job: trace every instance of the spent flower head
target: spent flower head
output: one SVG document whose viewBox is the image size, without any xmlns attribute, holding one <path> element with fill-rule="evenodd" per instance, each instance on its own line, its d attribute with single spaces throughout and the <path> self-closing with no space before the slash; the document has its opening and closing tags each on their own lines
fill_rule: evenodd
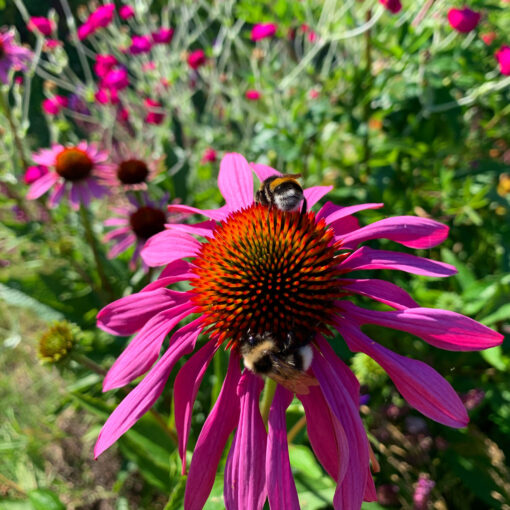
<svg viewBox="0 0 510 510">
<path fill-rule="evenodd" d="M 202 508 L 208 497 L 221 456 L 230 435 L 234 434 L 225 468 L 224 500 L 227 508 L 262 508 L 267 497 L 273 510 L 300 507 L 289 461 L 285 413 L 295 393 L 304 406 L 310 443 L 319 461 L 336 482 L 333 507 L 360 509 L 363 500 L 374 501 L 377 495 L 369 468 L 371 451 L 359 413 L 360 387 L 354 375 L 335 353 L 333 333 L 338 331 L 351 351 L 365 353 L 385 370 L 407 402 L 430 418 L 448 426 L 463 427 L 469 421 L 464 405 L 449 383 L 430 366 L 387 349 L 361 332 L 362 325 L 373 324 L 414 334 L 434 346 L 449 350 L 478 350 L 501 344 L 502 336 L 471 319 L 454 312 L 420 307 L 403 289 L 385 280 L 357 277 L 355 272 L 384 268 L 439 278 L 455 274 L 453 266 L 405 253 L 358 246 L 372 239 L 386 238 L 409 248 L 430 249 L 447 238 L 448 227 L 430 219 L 408 216 L 386 218 L 361 228 L 354 214 L 365 209 L 379 209 L 384 204 L 374 203 L 341 207 L 328 202 L 316 213 L 310 209 L 333 187 L 319 186 L 303 190 L 304 199 L 298 210 L 285 211 L 277 207 L 254 202 L 253 171 L 265 185 L 264 189 L 287 196 L 300 189 L 295 180 L 281 177 L 277 171 L 262 164 L 248 164 L 240 154 L 227 154 L 221 162 L 218 184 L 227 204 L 218 209 L 202 210 L 183 205 L 169 205 L 169 212 L 204 215 L 209 219 L 197 224 L 173 223 L 147 240 L 141 254 L 148 267 L 165 266 L 159 278 L 137 293 L 117 300 L 104 308 L 98 315 L 98 327 L 117 335 L 136 335 L 105 376 L 104 391 L 125 385 L 148 373 L 112 413 L 101 431 L 94 451 L 97 457 L 134 424 L 158 399 L 175 364 L 186 354 L 193 353 L 176 376 L 174 387 L 175 421 L 184 473 L 187 469 L 186 455 L 193 405 L 206 368 L 222 344 L 230 350 L 229 364 L 221 392 L 201 431 L 189 468 L 184 508 Z M 262 373 L 279 381 L 268 415 L 267 432 L 260 413 L 259 399 L 263 384 Z M 359 307 L 351 301 L 358 294 L 390 306 L 390 312 Z M 188 281 L 191 287 L 184 292 L 167 288 L 178 281 Z M 163 341 L 172 332 L 168 347 L 159 359 Z M 205 344 L 197 350 L 198 335 L 205 335 Z M 194 320 L 179 328 L 179 321 L 191 316 Z M 259 358 L 254 360 L 252 348 L 258 346 Z M 282 366 L 291 372 L 277 372 Z"/>
<path fill-rule="evenodd" d="M 43 362 L 50 363 L 55 363 L 60 362 L 69 356 L 75 345 L 79 341 L 80 331 L 77 326 L 64 320 L 65 321 L 56 321 L 41 334 L 38 341 L 38 356 Z"/>
</svg>

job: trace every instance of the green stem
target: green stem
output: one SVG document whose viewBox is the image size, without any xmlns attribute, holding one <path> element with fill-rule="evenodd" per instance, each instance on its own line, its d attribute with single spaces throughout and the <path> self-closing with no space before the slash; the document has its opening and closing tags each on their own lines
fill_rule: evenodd
<svg viewBox="0 0 510 510">
<path fill-rule="evenodd" d="M 277 383 L 273 379 L 267 378 L 263 394 L 261 405 L 261 414 L 264 424 L 267 426 L 269 415 L 270 408 L 277 388 Z"/>
<path fill-rule="evenodd" d="M 306 417 L 302 416 L 289 431 L 287 436 L 287 440 L 289 444 L 291 444 L 297 435 L 302 429 L 306 424 Z"/>
<path fill-rule="evenodd" d="M 23 146 L 21 140 L 18 135 L 16 126 L 10 107 L 9 103 L 8 98 L 3 91 L 0 95 L 0 105 L 6 116 L 14 141 L 14 142 L 23 171 L 24 171 L 28 168 L 28 164 L 24 154 Z"/>
<path fill-rule="evenodd" d="M 102 290 L 106 291 L 111 301 L 115 300 L 115 294 L 106 275 L 101 259 L 96 239 L 94 235 L 87 211 L 82 204 L 80 207 L 80 213 L 85 232 L 88 243 L 91 247 L 102 286 Z"/>
<path fill-rule="evenodd" d="M 71 357 L 78 363 L 82 365 L 99 375 L 106 376 L 107 370 L 86 356 L 82 354 L 77 353 L 73 353 Z"/>
</svg>

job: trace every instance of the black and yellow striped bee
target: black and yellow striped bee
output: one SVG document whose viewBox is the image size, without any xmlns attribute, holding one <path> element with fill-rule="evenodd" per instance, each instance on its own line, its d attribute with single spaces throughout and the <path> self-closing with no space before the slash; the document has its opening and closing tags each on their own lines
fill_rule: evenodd
<svg viewBox="0 0 510 510">
<path fill-rule="evenodd" d="M 272 176 L 264 180 L 256 193 L 255 202 L 269 207 L 275 207 L 280 210 L 288 212 L 297 210 L 302 202 L 303 203 L 302 212 L 306 211 L 306 200 L 304 194 L 303 189 L 297 180 L 301 174 L 288 174 L 280 176 Z"/>
</svg>

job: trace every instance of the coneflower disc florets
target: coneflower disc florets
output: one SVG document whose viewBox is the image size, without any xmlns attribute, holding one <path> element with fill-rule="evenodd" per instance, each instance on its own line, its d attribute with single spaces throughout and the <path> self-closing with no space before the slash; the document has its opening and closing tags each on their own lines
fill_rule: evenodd
<svg viewBox="0 0 510 510">
<path fill-rule="evenodd" d="M 146 239 L 164 230 L 166 221 L 167 221 L 165 213 L 159 209 L 149 206 L 142 206 L 130 215 L 129 221 L 131 227 L 139 239 Z"/>
<path fill-rule="evenodd" d="M 197 278 L 192 280 L 193 292 L 193 302 L 200 308 L 205 323 L 220 342 L 227 339 L 235 346 L 246 333 L 261 334 L 268 331 L 278 338 L 285 338 L 289 331 L 298 336 L 321 331 L 326 333 L 334 311 L 334 301 L 342 294 L 337 280 L 338 272 L 336 268 L 342 258 L 334 241 L 334 233 L 323 220 L 317 221 L 313 212 L 303 213 L 290 213 L 259 205 L 253 205 L 248 208 L 234 213 L 217 227 L 212 238 L 203 244 L 200 253 L 194 261 Z"/>
<path fill-rule="evenodd" d="M 129 185 L 138 184 L 145 182 L 149 174 L 149 169 L 147 165 L 144 161 L 137 159 L 129 159 L 121 162 L 117 168 L 117 176 L 121 183 Z"/>
<path fill-rule="evenodd" d="M 93 168 L 93 162 L 86 152 L 76 147 L 70 147 L 64 149 L 56 155 L 56 162 L 55 167 L 58 174 L 65 179 L 69 181 L 78 181 L 84 179 L 89 176 Z"/>
</svg>

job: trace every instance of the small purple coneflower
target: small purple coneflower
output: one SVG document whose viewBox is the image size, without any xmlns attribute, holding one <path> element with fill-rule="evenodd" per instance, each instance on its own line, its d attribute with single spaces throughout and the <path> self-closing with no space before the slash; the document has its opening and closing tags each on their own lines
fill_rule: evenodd
<svg viewBox="0 0 510 510">
<path fill-rule="evenodd" d="M 411 248 L 430 249 L 446 239 L 449 227 L 429 219 L 407 216 L 383 219 L 361 228 L 353 214 L 366 209 L 378 209 L 384 205 L 375 203 L 341 207 L 328 202 L 316 213 L 309 210 L 333 187 L 319 186 L 304 190 L 308 211 L 286 212 L 254 203 L 253 170 L 261 181 L 280 173 L 266 165 L 250 164 L 239 154 L 227 154 L 221 162 L 218 184 L 227 204 L 215 210 L 203 210 L 183 205 L 169 205 L 170 212 L 205 215 L 209 220 L 195 224 L 174 223 L 148 240 L 140 255 L 149 267 L 166 266 L 158 279 L 140 291 L 109 304 L 98 315 L 98 326 L 114 335 L 136 335 L 110 369 L 103 382 L 104 391 L 124 386 L 147 372 L 146 376 L 123 400 L 105 423 L 95 447 L 96 458 L 123 434 L 157 401 L 176 362 L 196 350 L 178 373 L 174 387 L 175 420 L 179 450 L 186 473 L 186 452 L 194 401 L 209 362 L 224 342 L 230 350 L 229 364 L 221 392 L 200 433 L 189 468 L 184 503 L 185 510 L 202 508 L 210 494 L 220 458 L 230 435 L 234 436 L 225 467 L 224 495 L 226 508 L 262 508 L 267 497 L 272 510 L 300 508 L 289 461 L 285 415 L 294 394 L 279 384 L 269 412 L 267 433 L 258 407 L 263 380 L 245 367 L 241 372 L 241 346 L 245 344 L 247 335 L 263 335 L 268 332 L 283 342 L 290 334 L 309 343 L 314 352 L 308 375 L 316 383 L 297 395 L 304 407 L 310 443 L 320 462 L 337 483 L 333 507 L 359 509 L 363 500 L 373 501 L 377 498 L 369 466 L 371 451 L 359 413 L 360 387 L 354 375 L 336 354 L 326 337 L 338 330 L 351 350 L 369 355 L 386 371 L 408 403 L 432 419 L 451 427 L 464 427 L 469 420 L 464 405 L 449 383 L 427 364 L 393 352 L 368 337 L 360 328 L 369 323 L 414 334 L 434 346 L 449 350 L 478 350 L 501 344 L 502 336 L 473 320 L 454 312 L 420 307 L 402 288 L 383 280 L 356 277 L 350 273 L 361 270 L 391 269 L 440 278 L 456 273 L 454 266 L 401 252 L 381 250 L 357 245 L 373 239 L 385 238 Z M 377 311 L 359 307 L 350 301 L 357 294 L 388 305 L 393 311 Z M 166 288 L 177 281 L 189 281 L 190 289 L 182 292 Z M 165 336 L 174 330 L 167 349 L 158 361 Z M 195 320 L 179 328 L 177 323 L 193 314 Z M 204 334 L 205 343 L 196 351 L 199 334 Z"/>
<path fill-rule="evenodd" d="M 11 30 L 4 33 L 0 32 L 0 81 L 5 84 L 9 84 L 9 72 L 11 69 L 16 70 L 26 70 L 27 64 L 31 61 L 33 54 L 30 50 L 17 45 L 14 41 L 14 30 Z"/>
</svg>

